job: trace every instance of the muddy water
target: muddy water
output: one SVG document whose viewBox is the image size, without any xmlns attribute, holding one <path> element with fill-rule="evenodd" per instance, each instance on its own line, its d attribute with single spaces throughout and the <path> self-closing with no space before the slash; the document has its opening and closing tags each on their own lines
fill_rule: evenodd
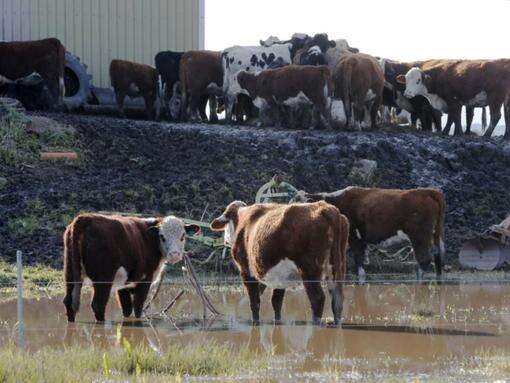
<svg viewBox="0 0 510 383">
<path fill-rule="evenodd" d="M 94 324 L 87 297 L 83 297 L 81 310 L 75 324 L 67 324 L 60 298 L 25 301 L 26 339 L 29 348 L 34 350 L 44 346 L 58 347 L 77 344 L 116 348 L 117 331 L 134 344 L 145 344 L 153 348 L 162 349 L 171 342 L 199 342 L 206 338 L 273 354 L 272 376 L 295 374 L 302 377 L 315 372 L 365 376 L 386 374 L 404 376 L 421 374 L 446 376 L 455 372 L 459 363 L 468 360 L 475 360 L 488 351 L 510 358 L 510 284 L 495 284 L 413 285 L 389 284 L 346 286 L 343 328 L 319 327 L 312 326 L 309 305 L 303 290 L 287 291 L 283 312 L 284 325 L 273 326 L 269 290 L 262 296 L 261 327 L 251 327 L 248 300 L 240 287 L 236 286 L 208 290 L 213 302 L 224 316 L 211 323 L 201 321 L 201 305 L 191 293 L 186 293 L 171 312 L 175 322 L 156 320 L 150 325 L 145 321 L 122 321 L 120 311 L 113 299 L 109 302 L 106 325 Z M 12 329 L 16 321 L 16 302 L 0 303 L 0 345 L 13 340 Z M 179 289 L 168 286 L 160 296 L 160 305 L 169 300 Z M 325 316 L 331 317 L 330 307 L 326 305 Z"/>
</svg>

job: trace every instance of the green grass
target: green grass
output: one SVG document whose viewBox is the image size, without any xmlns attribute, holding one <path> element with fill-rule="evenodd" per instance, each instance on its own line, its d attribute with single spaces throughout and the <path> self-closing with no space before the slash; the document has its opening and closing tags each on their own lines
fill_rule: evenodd
<svg viewBox="0 0 510 383">
<path fill-rule="evenodd" d="M 16 166 L 26 163 L 32 163 L 38 161 L 40 150 L 59 151 L 74 150 L 77 143 L 73 133 L 65 130 L 53 130 L 49 129 L 45 130 L 40 134 L 36 135 L 27 130 L 27 126 L 30 122 L 30 118 L 15 109 L 8 108 L 8 112 L 5 118 L 0 119 L 0 160 L 9 165 Z"/>
<path fill-rule="evenodd" d="M 23 353 L 10 346 L 0 350 L 0 383 L 21 382 L 81 382 L 100 381 L 119 382 L 123 381 L 156 382 L 181 381 L 182 376 L 216 376 L 231 377 L 235 375 L 259 373 L 268 366 L 268 356 L 251 352 L 247 348 L 235 349 L 228 345 L 221 345 L 210 341 L 206 341 L 191 345 L 170 344 L 163 352 L 159 353 L 145 346 L 134 347 L 125 339 L 121 339 L 122 346 L 109 350 L 79 347 L 57 350 L 48 348 L 33 352 Z"/>
<path fill-rule="evenodd" d="M 34 298 L 46 295 L 52 296 L 62 294 L 64 290 L 63 276 L 63 272 L 48 266 L 40 265 L 24 266 L 23 270 L 24 282 L 24 295 L 28 298 Z M 0 261 L 0 301 L 10 300 L 14 298 L 16 294 L 16 264 Z"/>
</svg>

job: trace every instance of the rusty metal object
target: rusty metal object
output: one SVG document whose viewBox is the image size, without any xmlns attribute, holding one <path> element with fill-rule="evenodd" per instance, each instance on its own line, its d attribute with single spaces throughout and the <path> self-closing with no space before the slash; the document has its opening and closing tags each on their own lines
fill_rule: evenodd
<svg viewBox="0 0 510 383">
<path fill-rule="evenodd" d="M 485 232 L 477 236 L 466 241 L 462 246 L 459 255 L 459 261 L 462 266 L 466 268 L 475 269 L 485 271 L 490 271 L 501 267 L 506 263 L 510 263 L 510 216 L 498 225 L 493 225 Z"/>
</svg>

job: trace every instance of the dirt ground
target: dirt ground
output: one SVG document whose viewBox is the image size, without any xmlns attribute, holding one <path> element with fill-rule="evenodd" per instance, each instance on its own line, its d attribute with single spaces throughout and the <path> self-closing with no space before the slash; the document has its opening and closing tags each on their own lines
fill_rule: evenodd
<svg viewBox="0 0 510 383">
<path fill-rule="evenodd" d="M 459 247 L 464 238 L 502 220 L 510 211 L 510 144 L 499 139 L 489 140 L 476 137 L 452 138 L 394 128 L 370 132 L 292 131 L 218 125 L 161 123 L 101 116 L 49 113 L 43 115 L 73 126 L 76 132 L 79 161 L 75 163 L 55 162 L 9 165 L 0 163 L 0 176 L 6 180 L 0 186 L 0 258 L 12 262 L 17 249 L 22 249 L 29 264 L 38 262 L 58 267 L 62 265 L 62 233 L 65 226 L 78 211 L 117 211 L 150 214 L 174 214 L 198 220 L 206 208 L 204 220 L 209 220 L 235 198 L 251 203 L 258 188 L 278 173 L 298 188 L 311 192 L 331 191 L 361 182 L 348 177 L 354 162 L 360 158 L 377 161 L 377 170 L 369 186 L 392 188 L 437 187 L 445 193 L 447 202 L 446 225 L 447 262 L 455 266 Z"/>
</svg>

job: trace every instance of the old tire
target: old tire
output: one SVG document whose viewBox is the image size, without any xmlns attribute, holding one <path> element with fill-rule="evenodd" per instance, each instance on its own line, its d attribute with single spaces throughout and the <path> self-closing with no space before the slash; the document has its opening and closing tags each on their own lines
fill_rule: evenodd
<svg viewBox="0 0 510 383">
<path fill-rule="evenodd" d="M 86 104 L 91 97 L 91 82 L 92 76 L 87 73 L 87 65 L 81 63 L 79 57 L 76 56 L 66 51 L 65 56 L 65 65 L 64 78 L 65 90 L 64 103 L 68 110 L 72 110 L 77 109 Z"/>
</svg>

